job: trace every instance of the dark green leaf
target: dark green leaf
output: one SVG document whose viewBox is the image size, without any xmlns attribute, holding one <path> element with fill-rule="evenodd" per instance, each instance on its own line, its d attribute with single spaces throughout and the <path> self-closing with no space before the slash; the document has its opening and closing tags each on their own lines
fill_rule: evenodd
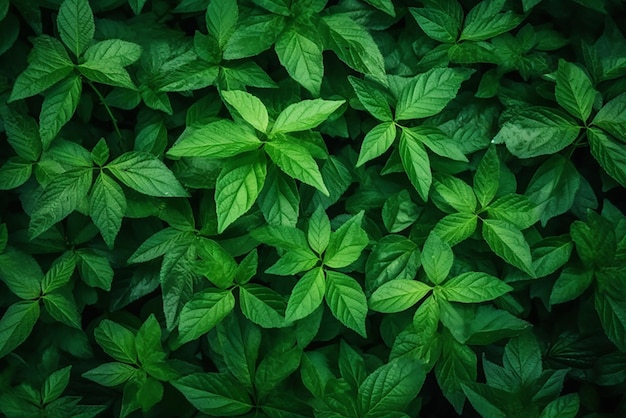
<svg viewBox="0 0 626 418">
<path fill-rule="evenodd" d="M 218 41 L 220 48 L 223 48 L 226 43 L 233 33 L 238 19 L 238 8 L 236 0 L 217 0 L 209 2 L 206 12 L 206 20 L 208 32 Z"/>
<path fill-rule="evenodd" d="M 82 374 L 83 377 L 106 387 L 114 387 L 122 384 L 137 374 L 138 369 L 128 364 L 116 362 L 102 364 Z"/>
<path fill-rule="evenodd" d="M 53 373 L 47 377 L 42 388 L 42 402 L 45 404 L 49 403 L 59 398 L 69 384 L 70 378 L 70 371 L 72 366 L 68 366 Z"/>
<path fill-rule="evenodd" d="M 505 221 L 493 219 L 484 219 L 483 224 L 482 233 L 483 237 L 493 252 L 507 262 L 530 275 L 534 277 L 530 248 L 523 234 L 511 224 Z"/>
<path fill-rule="evenodd" d="M 35 258 L 28 254 L 9 246 L 4 251 L 0 253 L 0 280 L 5 283 L 9 290 L 22 299 L 34 299 L 40 296 L 41 292 L 41 281 L 43 277 L 43 273 Z"/>
<path fill-rule="evenodd" d="M 437 381 L 445 396 L 453 406 L 458 414 L 462 413 L 463 408 L 465 401 L 462 384 L 473 383 L 477 377 L 477 360 L 476 355 L 471 348 L 456 341 L 449 333 L 445 333 L 443 339 L 441 360 L 437 364 L 435 370 L 435 374 Z"/>
<path fill-rule="evenodd" d="M 225 416 L 232 416 L 244 414 L 253 409 L 253 404 L 248 393 L 244 389 L 239 382 L 229 375 L 225 374 L 211 373 L 195 373 L 183 377 L 170 383 L 180 391 L 191 404 L 201 412 L 212 415 Z"/>
<path fill-rule="evenodd" d="M 89 196 L 90 214 L 91 218 L 100 231 L 103 238 L 109 248 L 113 248 L 115 239 L 121 228 L 122 220 L 127 208 L 127 202 L 123 191 L 120 186 L 105 173 L 101 173 L 96 180 Z"/>
<path fill-rule="evenodd" d="M 64 0 L 60 7 L 57 19 L 57 24 L 60 36 L 67 47 L 73 52 L 76 57 L 80 56 L 91 42 L 94 36 L 95 29 L 93 13 L 87 0 Z"/>
<path fill-rule="evenodd" d="M 584 71 L 576 65 L 563 60 L 559 60 L 558 68 L 556 78 L 556 84 L 555 95 L 558 103 L 573 116 L 585 122 L 589 118 L 595 98 L 597 93 L 593 87 L 592 82 Z"/>
<path fill-rule="evenodd" d="M 588 130 L 588 136 L 591 153 L 605 171 L 622 186 L 626 187 L 626 150 L 623 143 L 618 142 L 608 135 L 598 129 L 592 128 Z"/>
<path fill-rule="evenodd" d="M 515 14 L 511 10 L 501 13 L 505 4 L 505 0 L 485 0 L 472 8 L 465 18 L 464 26 L 459 40 L 479 41 L 491 38 L 500 34 L 511 30 L 517 26 L 522 22 L 523 17 Z"/>
<path fill-rule="evenodd" d="M 195 340 L 213 328 L 231 312 L 235 305 L 235 299 L 231 291 L 210 288 L 198 293 L 196 293 L 190 301 L 185 304 L 180 313 L 180 317 L 178 326 L 179 332 L 179 344 L 183 344 L 187 342 Z"/>
<path fill-rule="evenodd" d="M 136 364 L 137 360 L 137 353 L 135 343 L 135 335 L 126 328 L 108 319 L 103 319 L 94 331 L 95 340 L 106 353 L 118 361 L 131 364 Z"/>
<path fill-rule="evenodd" d="M 27 339 L 39 317 L 40 310 L 38 301 L 21 301 L 9 306 L 0 320 L 0 358 L 10 353 Z"/>
</svg>

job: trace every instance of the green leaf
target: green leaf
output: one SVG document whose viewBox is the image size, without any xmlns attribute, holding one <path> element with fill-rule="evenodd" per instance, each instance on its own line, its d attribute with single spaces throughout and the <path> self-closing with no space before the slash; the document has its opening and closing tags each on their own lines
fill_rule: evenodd
<svg viewBox="0 0 626 418">
<path fill-rule="evenodd" d="M 339 58 L 342 61 L 351 68 L 363 74 L 370 74 L 374 76 L 378 79 L 383 79 L 385 72 L 384 59 L 377 44 L 367 30 L 352 19 L 348 13 L 334 13 L 323 16 L 322 21 L 328 30 L 328 35 L 327 44 Z"/>
<path fill-rule="evenodd" d="M 500 13 L 505 4 L 505 0 L 485 0 L 480 3 L 471 9 L 465 18 L 463 29 L 459 40 L 480 41 L 488 39 L 509 31 L 515 28 L 523 21 L 523 17 L 516 15 L 510 10 L 503 13 Z"/>
<path fill-rule="evenodd" d="M 309 249 L 306 237 L 303 231 L 294 227 L 282 226 L 271 226 L 267 225 L 252 231 L 251 232 L 251 236 L 258 241 L 274 247 L 289 250 L 296 250 L 300 249 L 305 250 Z"/>
<path fill-rule="evenodd" d="M 393 3 L 391 0 L 365 0 L 366 2 L 377 9 L 382 11 L 391 16 L 394 17 L 396 16 Z"/>
<path fill-rule="evenodd" d="M 39 265 L 33 256 L 9 246 L 4 251 L 0 253 L 0 280 L 5 283 L 9 290 L 22 299 L 34 299 L 39 297 L 41 293 L 41 281 L 43 277 L 43 273 Z"/>
<path fill-rule="evenodd" d="M 265 182 L 257 201 L 265 219 L 269 225 L 281 225 L 295 227 L 298 221 L 299 214 L 300 198 L 297 187 L 294 180 L 274 166 L 268 168 Z"/>
<path fill-rule="evenodd" d="M 487 214 L 492 218 L 506 221 L 521 230 L 528 228 L 537 222 L 538 212 L 532 202 L 525 195 L 512 194 L 508 194 L 499 198 L 487 207 Z"/>
<path fill-rule="evenodd" d="M 307 230 L 307 239 L 310 246 L 317 254 L 322 254 L 327 249 L 331 235 L 331 227 L 329 218 L 322 206 L 317 206 L 317 207 L 309 219 Z"/>
<path fill-rule="evenodd" d="M 369 244 L 369 238 L 366 232 L 362 229 L 361 225 L 363 220 L 364 212 L 362 211 L 352 217 L 339 228 L 331 234 L 327 248 L 324 257 L 324 265 L 333 268 L 340 268 L 348 266 L 358 259 L 362 251 Z"/>
<path fill-rule="evenodd" d="M 209 415 L 226 416 L 234 416 L 244 414 L 251 410 L 254 407 L 250 396 L 240 383 L 231 376 L 227 374 L 209 373 L 195 373 L 183 377 L 177 380 L 170 382 L 177 390 L 181 392 L 190 403 L 201 412 Z"/>
<path fill-rule="evenodd" d="M 68 291 L 58 291 L 45 294 L 42 298 L 45 309 L 53 318 L 62 323 L 80 330 L 81 328 L 81 314 L 78 309 L 72 293 Z"/>
<path fill-rule="evenodd" d="M 47 185 L 37 200 L 36 205 L 31 216 L 29 227 L 29 234 L 32 239 L 39 236 L 55 224 L 62 220 L 75 210 L 81 202 L 85 201 L 92 182 L 92 170 L 88 168 L 82 168 L 68 171 L 54 178 L 52 182 Z"/>
<path fill-rule="evenodd" d="M 303 29 L 293 25 L 280 35 L 276 41 L 275 50 L 280 62 L 285 68 L 292 79 L 296 81 L 310 92 L 313 96 L 319 96 L 324 71 L 322 51 L 322 47 L 312 39 L 312 37 L 306 33 L 298 32 Z"/>
<path fill-rule="evenodd" d="M 430 166 L 430 160 L 426 151 L 422 143 L 413 135 L 407 129 L 403 129 L 401 134 L 399 146 L 400 156 L 404 169 L 411 183 L 418 192 L 421 198 L 426 202 L 428 198 L 429 193 L 432 182 L 432 174 Z"/>
<path fill-rule="evenodd" d="M 454 255 L 449 245 L 442 240 L 437 234 L 431 232 L 424 243 L 421 256 L 421 263 L 429 279 L 435 284 L 440 284 L 446 279 L 452 267 L 454 260 Z"/>
<path fill-rule="evenodd" d="M 243 384 L 248 388 L 252 389 L 262 335 L 260 328 L 246 320 L 243 316 L 237 313 L 233 313 L 225 318 L 217 327 L 217 337 L 224 353 L 229 353 L 224 358 L 225 363 L 232 374 Z"/>
<path fill-rule="evenodd" d="M 488 245 L 494 253 L 513 266 L 525 272 L 533 278 L 534 274 L 532 264 L 532 257 L 530 252 L 530 248 L 523 234 L 511 224 L 505 221 L 494 219 L 485 219 L 483 222 L 482 235 Z"/>
<path fill-rule="evenodd" d="M 65 44 L 74 54 L 78 58 L 89 45 L 93 39 L 95 31 L 94 16 L 89 4 L 88 0 L 64 0 L 60 7 L 57 19 L 57 25 L 61 38 Z"/>
<path fill-rule="evenodd" d="M 222 169 L 218 177 L 216 185 L 215 198 L 217 207 L 218 225 L 218 232 L 223 232 L 226 228 L 249 210 L 256 200 L 263 187 L 267 171 L 265 155 L 260 153 L 250 153 L 228 162 Z"/>
<path fill-rule="evenodd" d="M 593 125 L 601 128 L 622 140 L 626 140 L 626 94 L 620 94 L 620 95 L 606 103 L 597 113 L 592 122 Z"/>
<path fill-rule="evenodd" d="M 78 105 L 82 90 L 82 79 L 76 75 L 65 79 L 54 86 L 45 92 L 39 122 L 39 130 L 44 149 L 48 148 L 53 139 L 57 136 L 62 127 L 71 119 Z"/>
<path fill-rule="evenodd" d="M 9 306 L 0 320 L 0 358 L 12 352 L 27 339 L 39 317 L 40 310 L 38 301 L 20 301 Z"/>
<path fill-rule="evenodd" d="M 426 375 L 425 371 L 419 362 L 405 359 L 395 359 L 375 370 L 363 381 L 358 390 L 358 401 L 360 409 L 364 417 L 379 417 L 391 412 L 401 412 L 416 397 L 424 382 Z"/>
<path fill-rule="evenodd" d="M 83 59 L 88 62 L 101 62 L 112 66 L 125 67 L 138 61 L 142 53 L 142 49 L 140 45 L 119 39 L 108 39 L 96 43 L 90 47 L 85 52 Z"/>
<path fill-rule="evenodd" d="M 242 311 L 245 317 L 254 323 L 265 328 L 278 328 L 287 325 L 283 316 L 286 308 L 286 304 L 283 297 L 278 293 L 267 287 L 256 284 L 249 283 L 240 287 L 239 299 Z"/>
<path fill-rule="evenodd" d="M 462 412 L 465 401 L 462 385 L 475 382 L 477 377 L 477 361 L 476 354 L 469 347 L 458 342 L 448 333 L 444 333 L 441 358 L 436 364 L 435 373 L 437 381 L 445 396 L 454 407 L 459 416 Z"/>
<path fill-rule="evenodd" d="M 539 378 L 542 372 L 542 358 L 539 345 L 532 333 L 528 332 L 518 337 L 512 339 L 505 345 L 503 360 L 503 366 L 512 373 L 514 378 L 522 385 L 527 385 Z"/>
<path fill-rule="evenodd" d="M 114 273 L 107 258 L 97 254 L 89 250 L 85 249 L 77 252 L 79 259 L 78 265 L 81 276 L 84 282 L 91 287 L 98 287 L 109 292 L 111 285 Z"/>
<path fill-rule="evenodd" d="M 238 19 L 238 8 L 236 0 L 217 0 L 209 2 L 206 12 L 206 23 L 208 31 L 218 42 L 220 48 L 222 49 L 233 33 Z"/>
<path fill-rule="evenodd" d="M 78 66 L 80 73 L 88 79 L 95 82 L 116 87 L 120 87 L 132 90 L 137 92 L 137 88 L 132 80 L 128 71 L 118 64 L 115 60 L 111 61 L 105 60 L 99 60 L 97 61 L 86 61 Z M 150 93 L 147 89 L 142 92 L 142 97 L 149 106 L 158 108 L 167 112 L 167 109 L 163 109 L 155 104 L 156 100 L 149 101 L 147 98 Z M 168 113 L 172 113 L 170 108 Z"/>
<path fill-rule="evenodd" d="M 604 170 L 611 177 L 624 187 L 626 187 L 626 148 L 622 142 L 618 142 L 601 130 L 594 128 L 587 130 L 591 153 L 596 160 Z"/>
<path fill-rule="evenodd" d="M 561 273 L 554 284 L 551 292 L 549 301 L 550 305 L 554 305 L 570 301 L 575 299 L 582 295 L 589 287 L 593 282 L 593 271 L 575 267 L 566 267 Z"/>
<path fill-rule="evenodd" d="M 100 232 L 105 242 L 109 248 L 113 248 L 115 239 L 121 228 L 122 220 L 127 208 L 127 202 L 123 191 L 120 186 L 105 173 L 101 173 L 96 180 L 89 196 L 90 215 L 92 220 Z"/>
<path fill-rule="evenodd" d="M 285 350 L 273 350 L 261 360 L 256 371 L 254 385 L 262 396 L 266 395 L 273 392 L 278 384 L 286 379 L 290 375 L 298 369 L 302 354 L 302 349 L 298 346 Z"/>
<path fill-rule="evenodd" d="M 543 225 L 552 218 L 568 211 L 573 205 L 581 183 L 581 177 L 573 163 L 568 159 L 559 155 L 554 155 L 540 166 L 532 177 L 529 183 L 525 193 L 541 215 L 540 219 Z"/>
<path fill-rule="evenodd" d="M 463 18 L 463 11 L 460 4 L 455 0 L 430 4 L 424 8 L 410 8 L 409 10 L 421 29 L 431 38 L 444 43 L 452 43 L 456 42 L 460 31 Z"/>
<path fill-rule="evenodd" d="M 159 231 L 144 241 L 134 253 L 129 257 L 128 262 L 131 263 L 140 263 L 155 259 L 171 251 L 182 244 L 189 238 L 189 234 L 170 227 L 168 227 Z"/>
<path fill-rule="evenodd" d="M 128 2 L 133 11 L 134 15 L 139 15 L 141 12 L 144 6 L 148 0 L 128 0 Z"/>
<path fill-rule="evenodd" d="M 213 328 L 229 314 L 233 309 L 235 305 L 235 298 L 230 290 L 222 290 L 213 288 L 209 288 L 199 293 L 196 293 L 191 300 L 184 305 L 180 313 L 179 326 L 178 324 L 179 334 L 178 343 L 182 345 L 190 341 L 196 340 Z"/>
<path fill-rule="evenodd" d="M 256 129 L 265 133 L 268 126 L 268 114 L 265 105 L 256 97 L 244 91 L 222 91 L 222 96 L 225 101 L 236 110 L 237 113 L 247 122 Z M 246 132 L 242 134 L 243 130 L 239 128 L 238 135 L 252 137 Z M 219 129 L 226 129 L 231 126 L 225 126 Z M 223 136 L 223 131 L 219 133 Z M 232 136 L 234 139 L 237 134 Z M 207 136 L 212 135 L 209 132 Z M 226 121 L 222 120 L 217 123 Z"/>
<path fill-rule="evenodd" d="M 287 106 L 278 116 L 271 130 L 271 134 L 303 131 L 314 128 L 323 122 L 345 102 L 344 100 L 332 100 L 315 99 L 311 100 L 304 100 Z"/>
<path fill-rule="evenodd" d="M 285 27 L 285 17 L 272 14 L 257 14 L 240 21 L 234 33 L 230 36 L 223 49 L 223 59 L 232 60 L 254 56 L 270 48 L 275 41 L 278 35 Z"/>
<path fill-rule="evenodd" d="M 373 82 L 366 79 L 359 79 L 353 76 L 348 76 L 348 80 L 352 86 L 360 102 L 367 111 L 378 120 L 384 122 L 389 122 L 393 120 L 393 116 L 386 96 L 379 86 Z"/>
<path fill-rule="evenodd" d="M 418 281 L 410 280 L 392 280 L 382 285 L 374 291 L 369 300 L 369 307 L 373 310 L 384 313 L 392 313 L 404 311 L 417 303 L 432 290 L 432 287 Z"/>
<path fill-rule="evenodd" d="M 114 387 L 123 384 L 137 374 L 138 369 L 128 364 L 116 362 L 111 362 L 102 364 L 82 374 L 83 377 L 106 387 Z"/>
<path fill-rule="evenodd" d="M 275 164 L 286 174 L 309 185 L 314 187 L 323 193 L 328 196 L 329 193 L 326 187 L 318 166 L 308 150 L 304 147 L 294 142 L 282 140 L 265 143 L 265 150 Z"/>
<path fill-rule="evenodd" d="M 216 286 L 222 289 L 232 287 L 237 269 L 237 264 L 232 255 L 228 252 L 219 244 L 213 240 L 202 237 L 196 237 L 193 244 L 196 254 L 197 259 L 190 266 L 193 271 L 205 277 Z"/>
<path fill-rule="evenodd" d="M 33 48 L 30 53 L 28 59 L 28 67 L 20 73 L 15 81 L 11 94 L 8 100 L 10 102 L 33 96 L 42 92 L 55 84 L 72 72 L 73 64 L 62 44 L 54 38 L 45 35 L 41 35 L 33 40 Z"/>
<path fill-rule="evenodd" d="M 33 164 L 19 157 L 11 157 L 0 169 L 0 190 L 11 190 L 19 187 L 28 181 L 32 174 Z"/>
<path fill-rule="evenodd" d="M 186 197 L 187 193 L 171 171 L 166 167 L 164 163 L 154 156 L 148 153 L 132 151 L 123 154 L 119 157 L 109 163 L 106 167 L 115 177 L 127 186 L 139 192 L 150 196 L 163 197 Z"/>
<path fill-rule="evenodd" d="M 42 395 L 42 402 L 45 404 L 49 403 L 59 398 L 69 384 L 70 378 L 70 371 L 72 366 L 68 366 L 56 371 L 46 378 L 43 385 L 41 393 Z"/>
<path fill-rule="evenodd" d="M 604 331 L 609 340 L 622 352 L 626 349 L 626 302 L 610 295 L 605 292 L 597 291 L 594 294 L 594 305 Z"/>
<path fill-rule="evenodd" d="M 581 221 L 575 221 L 570 226 L 570 235 L 576 246 L 577 252 L 584 265 L 590 269 L 599 270 L 608 265 L 610 265 L 616 253 L 616 238 L 614 226 L 608 220 L 593 212 L 589 212 L 587 221 L 584 223 Z"/>
<path fill-rule="evenodd" d="M 326 288 L 324 270 L 320 267 L 309 271 L 300 278 L 292 290 L 287 306 L 285 316 L 287 321 L 295 321 L 306 317 L 315 311 L 321 304 L 323 300 Z"/>
<path fill-rule="evenodd" d="M 42 144 L 38 134 L 38 129 L 37 122 L 31 117 L 17 111 L 11 106 L 0 106 L 0 114 L 8 142 L 15 151 L 19 157 L 29 162 L 38 160 L 42 150 Z"/>
<path fill-rule="evenodd" d="M 447 175 L 438 175 L 435 179 L 433 183 L 434 190 L 443 201 L 459 212 L 474 213 L 477 207 L 477 200 L 472 188 L 462 180 L 453 176 Z"/>
<path fill-rule="evenodd" d="M 309 249 L 305 250 L 301 249 L 297 249 L 288 251 L 274 264 L 266 270 L 266 273 L 285 276 L 294 275 L 301 272 L 309 270 L 316 266 L 320 260 L 318 256 Z"/>
<path fill-rule="evenodd" d="M 444 298 L 450 302 L 473 303 L 479 303 L 495 299 L 513 290 L 512 287 L 495 277 L 486 273 L 476 272 L 467 272 L 452 278 L 445 282 L 441 288 L 441 292 Z"/>
<path fill-rule="evenodd" d="M 455 98 L 462 82 L 468 80 L 474 70 L 459 68 L 434 68 L 426 72 L 416 76 L 403 88 L 399 98 L 396 110 L 395 120 L 407 120 L 411 119 L 424 118 L 435 115 L 442 111 L 451 100 Z"/>
<path fill-rule="evenodd" d="M 555 154 L 574 142 L 580 131 L 580 127 L 566 114 L 555 109 L 540 107 L 525 108 L 506 122 L 502 127 L 492 142 L 498 144 L 505 143 L 508 150 L 514 155 L 520 158 L 529 158 L 542 155 Z"/>
<path fill-rule="evenodd" d="M 577 416 L 579 411 L 580 403 L 579 395 L 576 393 L 571 393 L 560 397 L 552 401 L 544 408 L 538 418 L 573 418 Z"/>
<path fill-rule="evenodd" d="M 474 213 L 454 213 L 445 216 L 438 221 L 433 230 L 439 237 L 451 247 L 463 241 L 471 236 L 474 232 L 476 230 L 478 218 Z"/>
<path fill-rule="evenodd" d="M 343 324 L 347 327 L 355 331 L 366 339 L 365 319 L 368 311 L 366 296 L 357 281 L 349 276 L 339 272 L 331 271 L 327 271 L 325 299 L 333 315 Z"/>
<path fill-rule="evenodd" d="M 411 136 L 417 139 L 433 152 L 438 155 L 456 161 L 468 162 L 468 160 L 459 146 L 457 140 L 453 139 L 440 129 L 426 126 L 415 126 L 417 127 L 405 128 L 404 129 L 410 132 Z"/>
<path fill-rule="evenodd" d="M 405 188 L 398 193 L 387 199 L 383 205 L 382 212 L 383 223 L 389 232 L 394 233 L 402 231 L 413 224 L 418 219 L 421 209 L 413 202 L 409 193 Z"/>
<path fill-rule="evenodd" d="M 548 237 L 534 245 L 532 250 L 533 262 L 533 267 L 537 278 L 544 277 L 555 272 L 561 267 L 567 263 L 570 258 L 573 247 L 573 244 L 569 236 L 564 235 L 562 236 Z"/>
<path fill-rule="evenodd" d="M 96 341 L 105 352 L 116 360 L 124 363 L 137 364 L 137 354 L 135 342 L 135 335 L 126 328 L 108 319 L 103 319 L 94 331 L 94 336 Z"/>
<path fill-rule="evenodd" d="M 166 356 L 166 355 L 161 344 L 161 327 L 154 314 L 151 314 L 141 326 L 138 331 L 136 336 L 135 343 L 139 361 L 145 367 L 147 365 L 161 362 Z"/>
<path fill-rule="evenodd" d="M 76 257 L 71 253 L 65 253 L 54 262 L 41 281 L 41 290 L 43 294 L 49 293 L 66 285 L 70 280 L 76 266 Z"/>
<path fill-rule="evenodd" d="M 359 167 L 365 163 L 385 153 L 392 145 L 396 137 L 396 126 L 394 122 L 391 121 L 378 124 L 367 133 L 362 143 L 357 163 L 357 167 Z"/>
<path fill-rule="evenodd" d="M 578 66 L 562 59 L 559 60 L 558 69 L 556 75 L 556 84 L 555 95 L 558 103 L 573 116 L 585 122 L 589 118 L 597 92 L 594 89 L 591 81 L 585 72 Z"/>
<path fill-rule="evenodd" d="M 482 384 L 473 383 L 475 384 L 462 384 L 463 391 L 474 408 L 482 416 L 487 416 L 495 418 L 507 418 L 507 414 L 500 408 L 508 409 L 506 407 L 509 402 L 508 392 L 503 390 Z"/>
<path fill-rule="evenodd" d="M 498 157 L 497 151 L 495 146 L 491 146 L 483 156 L 477 168 L 474 178 L 474 192 L 481 206 L 484 207 L 488 205 L 494 198 L 500 186 L 500 161 Z"/>
<path fill-rule="evenodd" d="M 367 261 L 365 271 L 365 283 L 368 294 L 373 291 L 383 284 L 396 279 L 412 280 L 417 273 L 420 263 L 420 251 L 418 246 L 411 240 L 405 237 L 398 235 L 387 235 L 377 242 Z"/>
<path fill-rule="evenodd" d="M 239 154 L 257 149 L 262 145 L 261 141 L 251 132 L 228 120 L 223 119 L 206 125 L 198 126 L 190 126 L 186 128 L 172 148 L 166 153 L 171 157 L 199 157 L 222 158 L 235 156 Z"/>
</svg>

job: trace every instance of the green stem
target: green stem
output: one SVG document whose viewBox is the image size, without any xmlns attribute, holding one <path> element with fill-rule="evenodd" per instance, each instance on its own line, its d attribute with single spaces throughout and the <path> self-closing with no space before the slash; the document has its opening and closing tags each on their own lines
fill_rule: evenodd
<svg viewBox="0 0 626 418">
<path fill-rule="evenodd" d="M 110 108 L 106 103 L 105 99 L 96 87 L 90 80 L 86 80 L 89 86 L 91 87 L 98 97 L 100 101 L 105 108 L 105 109 L 109 116 L 113 124 L 116 135 L 121 139 L 122 137 L 121 133 L 117 124 L 117 121 L 112 112 Z"/>
</svg>

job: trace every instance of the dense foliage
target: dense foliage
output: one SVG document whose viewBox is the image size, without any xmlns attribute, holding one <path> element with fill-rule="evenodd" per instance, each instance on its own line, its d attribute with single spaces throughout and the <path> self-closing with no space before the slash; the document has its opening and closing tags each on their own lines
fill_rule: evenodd
<svg viewBox="0 0 626 418">
<path fill-rule="evenodd" d="M 623 196 L 626 185 L 626 4 L 619 0 L 263 0 L 0 0 L 0 411 L 8 417 L 197 416 L 400 418 L 421 416 L 556 417 L 626 415 L 626 220 Z"/>
</svg>

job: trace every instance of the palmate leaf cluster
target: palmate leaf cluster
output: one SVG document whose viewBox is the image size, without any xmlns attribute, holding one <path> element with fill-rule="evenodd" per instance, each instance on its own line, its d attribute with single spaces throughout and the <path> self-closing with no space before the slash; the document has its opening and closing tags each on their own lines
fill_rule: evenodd
<svg viewBox="0 0 626 418">
<path fill-rule="evenodd" d="M 0 0 L 0 413 L 8 417 L 94 417 L 98 416 L 389 417 L 444 416 L 526 417 L 626 416 L 626 53 L 623 0 L 342 0 L 329 2 L 322 0 Z"/>
</svg>

